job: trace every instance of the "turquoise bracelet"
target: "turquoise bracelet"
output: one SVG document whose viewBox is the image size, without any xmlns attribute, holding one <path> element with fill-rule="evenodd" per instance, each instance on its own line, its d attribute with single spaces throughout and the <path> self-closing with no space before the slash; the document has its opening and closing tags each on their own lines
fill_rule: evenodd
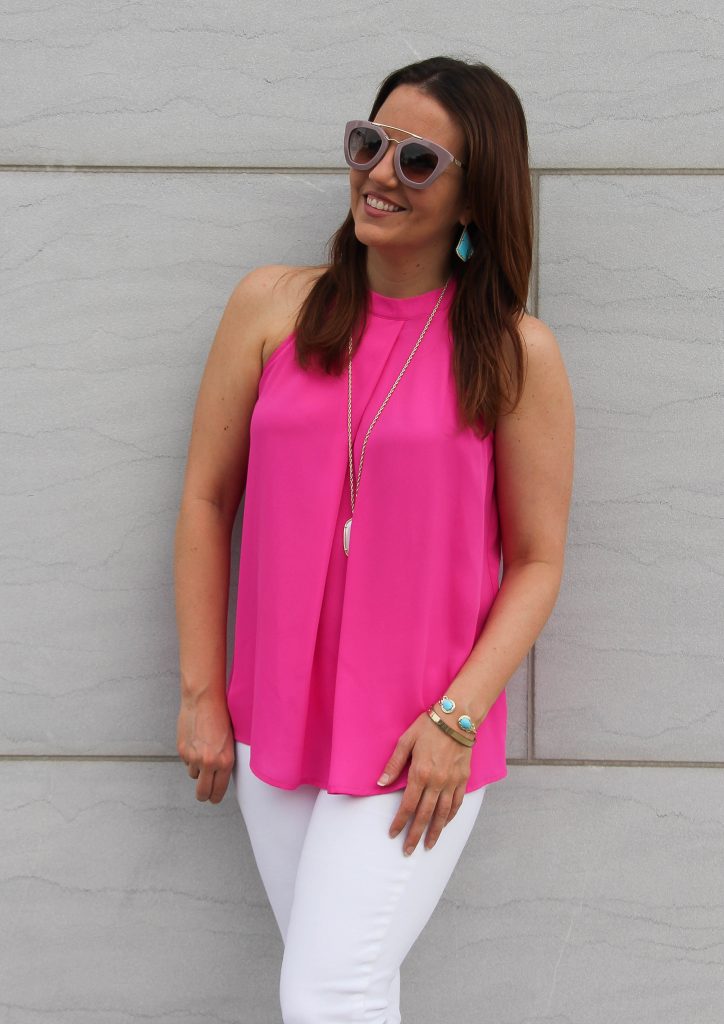
<svg viewBox="0 0 724 1024">
<path fill-rule="evenodd" d="M 471 717 L 466 714 L 461 714 L 457 719 L 458 724 L 463 731 L 476 736 L 477 731 L 476 727 Z M 445 694 L 438 702 L 442 709 L 446 714 L 450 714 L 455 709 L 456 705 L 454 700 Z"/>
</svg>

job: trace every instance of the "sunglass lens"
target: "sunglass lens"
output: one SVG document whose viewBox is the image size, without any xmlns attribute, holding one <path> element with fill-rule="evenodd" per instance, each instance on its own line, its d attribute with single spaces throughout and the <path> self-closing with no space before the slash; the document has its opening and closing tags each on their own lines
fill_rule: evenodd
<svg viewBox="0 0 724 1024">
<path fill-rule="evenodd" d="M 348 157 L 355 163 L 364 165 L 370 162 L 378 153 L 382 140 L 381 135 L 374 128 L 356 127 L 350 134 L 348 142 Z"/>
<path fill-rule="evenodd" d="M 428 179 L 438 165 L 438 154 L 421 144 L 411 142 L 404 146 L 400 154 L 400 161 L 403 172 L 410 180 L 419 183 L 423 182 Z"/>
</svg>

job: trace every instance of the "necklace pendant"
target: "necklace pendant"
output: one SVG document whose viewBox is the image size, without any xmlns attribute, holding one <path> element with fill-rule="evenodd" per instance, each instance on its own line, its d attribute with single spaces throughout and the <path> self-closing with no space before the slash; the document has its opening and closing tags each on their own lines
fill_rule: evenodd
<svg viewBox="0 0 724 1024">
<path fill-rule="evenodd" d="M 349 545 L 352 521 L 352 517 L 345 522 L 343 532 L 343 539 L 344 551 L 347 556 L 349 555 Z"/>
</svg>

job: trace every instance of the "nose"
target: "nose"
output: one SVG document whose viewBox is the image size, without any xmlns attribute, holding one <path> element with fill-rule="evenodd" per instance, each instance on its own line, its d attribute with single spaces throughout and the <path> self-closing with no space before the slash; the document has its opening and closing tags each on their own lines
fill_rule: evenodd
<svg viewBox="0 0 724 1024">
<path fill-rule="evenodd" d="M 395 170 L 394 163 L 395 142 L 393 141 L 388 146 L 382 158 L 368 173 L 368 177 L 374 181 L 392 183 L 392 187 L 399 183 Z"/>
</svg>

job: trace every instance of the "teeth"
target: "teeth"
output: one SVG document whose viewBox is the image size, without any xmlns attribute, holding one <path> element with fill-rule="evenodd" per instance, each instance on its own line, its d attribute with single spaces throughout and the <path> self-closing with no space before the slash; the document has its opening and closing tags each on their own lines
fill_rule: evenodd
<svg viewBox="0 0 724 1024">
<path fill-rule="evenodd" d="M 393 212 L 401 210 L 402 208 L 385 203 L 367 194 L 366 199 L 366 203 L 377 209 Z"/>
</svg>

